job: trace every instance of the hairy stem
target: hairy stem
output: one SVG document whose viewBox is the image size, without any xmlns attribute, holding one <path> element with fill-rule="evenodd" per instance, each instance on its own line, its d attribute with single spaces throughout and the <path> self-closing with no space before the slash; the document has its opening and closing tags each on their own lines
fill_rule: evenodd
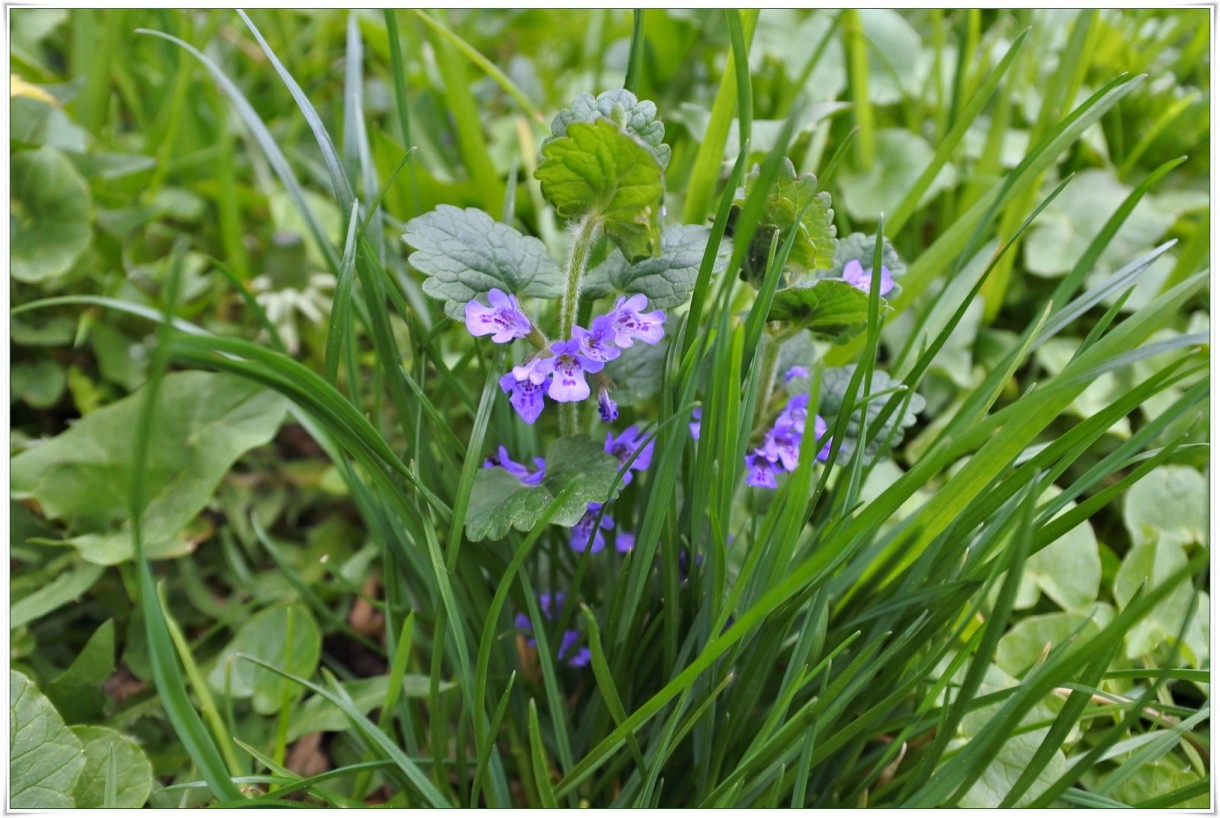
<svg viewBox="0 0 1220 818">
<path fill-rule="evenodd" d="M 559 339 L 570 340 L 578 309 L 581 284 L 588 260 L 600 232 L 601 222 L 599 218 L 591 214 L 585 216 L 579 224 L 572 247 L 567 269 L 567 286 L 561 303 Z M 560 406 L 560 434 L 567 437 L 576 433 L 576 408 L 574 403 L 565 403 Z"/>
</svg>

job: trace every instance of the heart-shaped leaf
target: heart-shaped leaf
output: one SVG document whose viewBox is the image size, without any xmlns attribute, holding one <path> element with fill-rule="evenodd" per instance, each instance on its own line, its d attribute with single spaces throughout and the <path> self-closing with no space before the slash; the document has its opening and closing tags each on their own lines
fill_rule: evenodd
<svg viewBox="0 0 1220 818">
<path fill-rule="evenodd" d="M 314 673 L 321 655 L 322 635 L 309 610 L 298 604 L 270 607 L 243 623 L 232 640 L 221 652 L 208 678 L 209 685 L 219 692 L 226 690 L 226 675 L 230 694 L 237 698 L 252 698 L 255 711 L 267 715 L 279 712 L 287 685 L 292 691 L 299 690 L 294 683 L 251 662 L 241 659 L 239 655 L 254 657 L 294 675 L 309 678 Z"/>
<path fill-rule="evenodd" d="M 403 239 L 413 249 L 408 262 L 426 277 L 422 287 L 429 296 L 445 300 L 445 313 L 455 320 L 463 320 L 465 303 L 495 288 L 517 295 L 556 298 L 563 294 L 564 279 L 558 264 L 549 256 L 541 240 L 522 234 L 510 226 L 493 220 L 487 213 L 473 208 L 462 209 L 449 205 L 440 205 L 434 210 L 417 217 L 407 223 Z"/>
<path fill-rule="evenodd" d="M 837 241 L 829 193 L 818 190 L 818 182 L 813 174 L 797 174 L 792 162 L 785 158 L 780 168 L 775 184 L 766 197 L 760 219 L 760 232 L 765 225 L 767 229 L 765 248 L 770 246 L 770 235 L 776 231 L 784 236 L 796 224 L 797 232 L 785 269 L 796 272 L 832 268 Z M 742 275 L 749 281 L 761 281 L 765 273 L 766 253 L 753 252 Z M 757 184 L 762 172 L 757 167 L 747 176 L 745 187 L 747 198 Z M 761 236 L 755 236 L 756 244 Z"/>
<path fill-rule="evenodd" d="M 656 105 L 648 100 L 640 100 L 632 93 L 624 89 L 610 89 L 595 97 L 587 93 L 580 93 L 568 107 L 559 111 L 552 122 L 552 136 L 544 142 L 544 146 L 553 139 L 565 136 L 569 125 L 579 122 L 589 123 L 605 118 L 620 124 L 628 133 L 637 137 L 650 148 L 663 168 L 667 167 L 671 153 L 670 147 L 664 143 L 665 126 L 658 118 Z"/>
</svg>

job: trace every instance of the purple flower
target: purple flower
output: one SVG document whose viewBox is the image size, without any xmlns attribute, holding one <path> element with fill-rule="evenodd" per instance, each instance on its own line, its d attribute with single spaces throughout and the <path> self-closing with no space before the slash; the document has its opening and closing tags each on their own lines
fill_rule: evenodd
<svg viewBox="0 0 1220 818">
<path fill-rule="evenodd" d="M 689 425 L 691 435 L 694 440 L 699 440 L 701 429 L 701 423 L 702 411 L 701 407 L 697 407 L 692 410 L 692 421 Z"/>
<path fill-rule="evenodd" d="M 746 484 L 750 486 L 770 488 L 777 488 L 775 464 L 768 459 L 762 450 L 756 448 L 755 452 L 746 456 L 745 463 L 747 469 Z"/>
<path fill-rule="evenodd" d="M 604 366 L 603 362 L 587 358 L 580 353 L 580 341 L 575 339 L 553 342 L 550 348 L 555 355 L 554 362 L 554 375 L 547 393 L 556 402 L 567 402 L 585 400 L 590 394 L 590 389 L 585 379 L 585 372 L 594 373 L 600 371 Z"/>
<path fill-rule="evenodd" d="M 757 451 L 773 464 L 778 461 L 786 471 L 793 471 L 797 468 L 803 429 L 803 424 L 799 426 L 788 424 L 782 425 L 778 423 L 767 434 L 762 448 Z"/>
<path fill-rule="evenodd" d="M 587 330 L 579 326 L 573 326 L 573 338 L 579 342 L 580 353 L 588 360 L 603 362 L 608 362 L 620 356 L 621 351 L 615 344 L 617 334 L 609 316 L 602 315 L 594 318 L 591 324 L 591 329 Z"/>
<path fill-rule="evenodd" d="M 604 449 L 606 453 L 613 455 L 621 463 L 625 463 L 636 455 L 623 479 L 625 485 L 630 482 L 632 477 L 630 470 L 643 471 L 649 466 L 655 443 L 654 439 L 641 448 L 639 440 L 642 436 L 637 426 L 633 425 L 625 429 L 616 439 L 612 433 L 607 433 Z"/>
<path fill-rule="evenodd" d="M 604 382 L 598 387 L 598 394 L 599 414 L 603 422 L 609 423 L 618 418 L 618 408 L 616 403 L 609 395 L 608 389 Z"/>
<path fill-rule="evenodd" d="M 797 378 L 805 378 L 809 376 L 807 368 L 797 365 L 788 369 L 783 375 L 783 382 L 786 384 Z"/>
<path fill-rule="evenodd" d="M 539 485 L 545 473 L 545 460 L 541 458 L 533 458 L 538 470 L 532 473 L 528 467 L 514 461 L 510 458 L 506 447 L 500 445 L 496 455 L 489 456 L 484 463 L 485 468 L 499 467 L 507 471 L 526 485 Z"/>
<path fill-rule="evenodd" d="M 815 415 L 814 422 L 814 430 L 815 438 L 820 440 L 826 433 L 828 429 L 828 423 L 819 415 Z M 828 439 L 821 451 L 817 454 L 816 458 L 821 462 L 826 462 L 830 456 L 832 440 Z"/>
<path fill-rule="evenodd" d="M 508 343 L 515 339 L 525 337 L 533 330 L 530 321 L 520 309 L 515 295 L 505 293 L 495 287 L 488 292 L 490 308 L 473 299 L 465 304 L 465 322 L 469 332 L 476 337 L 492 334 L 492 341 L 496 343 Z"/>
<path fill-rule="evenodd" d="M 852 285 L 865 292 L 870 292 L 873 270 L 865 271 L 860 261 L 853 259 L 844 266 L 842 279 Z M 879 294 L 884 296 L 894 288 L 894 282 L 889 270 L 883 265 L 881 269 L 881 280 L 879 286 Z"/>
<path fill-rule="evenodd" d="M 577 552 L 597 553 L 604 549 L 605 543 L 602 530 L 612 530 L 615 523 L 609 514 L 602 515 L 600 524 L 596 525 L 598 514 L 602 508 L 602 504 L 596 503 L 589 503 L 586 512 L 571 530 L 570 546 Z"/>
<path fill-rule="evenodd" d="M 570 628 L 563 633 L 557 653 L 558 658 L 565 661 L 571 667 L 581 667 L 587 665 L 591 658 L 588 648 L 584 647 L 574 649 L 580 638 L 579 631 Z M 560 591 L 553 595 L 546 593 L 538 595 L 539 606 L 545 619 L 551 622 L 561 615 L 566 595 Z M 514 619 L 514 627 L 532 635 L 534 629 L 528 616 L 524 613 L 518 613 Z M 537 642 L 533 636 L 527 636 L 526 643 L 530 646 L 536 646 Z"/>
<path fill-rule="evenodd" d="M 512 372 L 508 372 L 500 379 L 499 383 L 503 391 L 510 394 L 510 403 L 524 421 L 529 424 L 533 424 L 541 413 L 544 406 L 544 399 L 543 394 L 547 386 L 546 382 L 536 383 L 529 379 L 517 380 Z"/>
<path fill-rule="evenodd" d="M 635 535 L 630 532 L 619 532 L 615 538 L 615 549 L 620 553 L 627 553 L 633 549 L 635 545 Z"/>
<path fill-rule="evenodd" d="M 607 317 L 614 330 L 616 345 L 623 348 L 630 348 L 637 339 L 649 344 L 656 344 L 664 335 L 665 312 L 658 310 L 648 313 L 640 312 L 647 307 L 647 298 L 642 294 L 636 294 L 629 297 L 620 296 L 616 302 L 614 307 Z"/>
<path fill-rule="evenodd" d="M 526 359 L 523 363 L 512 368 L 511 373 L 517 381 L 529 381 L 535 385 L 540 385 L 551 375 L 555 367 L 555 357 L 548 351 L 544 351 Z"/>
</svg>

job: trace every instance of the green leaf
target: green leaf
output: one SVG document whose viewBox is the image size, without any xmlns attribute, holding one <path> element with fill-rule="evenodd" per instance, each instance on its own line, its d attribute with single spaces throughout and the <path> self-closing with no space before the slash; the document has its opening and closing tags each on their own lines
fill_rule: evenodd
<svg viewBox="0 0 1220 818">
<path fill-rule="evenodd" d="M 603 503 L 608 500 L 620 467 L 617 459 L 605 453 L 602 446 L 582 434 L 556 440 L 547 448 L 545 476 L 537 486 L 528 486 L 501 468 L 482 469 L 476 476 L 466 518 L 466 535 L 472 541 L 503 539 L 511 528 L 529 532 L 565 488 L 572 487 L 551 518 L 551 522 L 564 526 L 573 526 L 586 511 L 588 503 Z"/>
<path fill-rule="evenodd" d="M 12 399 L 19 399 L 32 408 L 45 409 L 52 407 L 60 400 L 67 383 L 67 372 L 59 363 L 50 358 L 40 358 L 31 363 L 17 363 L 12 366 L 10 377 L 10 393 Z"/>
<path fill-rule="evenodd" d="M 272 439 L 287 406 L 282 398 L 239 377 L 201 372 L 186 372 L 168 375 L 157 398 L 156 421 L 149 447 L 148 480 L 150 491 L 142 522 L 151 557 L 184 552 L 179 534 L 208 503 L 218 483 L 241 454 Z M 132 558 L 129 528 L 114 529 L 115 524 L 127 519 L 132 468 L 131 459 L 143 390 L 87 415 L 58 436 L 18 455 L 11 462 L 12 493 L 18 499 L 35 498 L 48 519 L 63 519 L 86 534 L 71 540 L 91 562 L 109 566 Z"/>
<path fill-rule="evenodd" d="M 1050 729 L 1049 727 L 1016 732 L 1002 744 L 981 775 L 971 786 L 956 805 L 962 808 L 996 808 L 1018 780 Z M 989 727 L 988 723 L 1003 707 L 1003 702 L 975 710 L 963 717 L 958 734 L 949 747 L 962 745 L 959 752 L 971 753 L 970 740 L 982 734 Z M 1026 805 L 1059 778 L 1067 770 L 1067 763 L 1062 750 L 1056 750 L 1050 761 L 1019 800 L 1017 806 Z M 978 690 L 980 696 L 1013 687 L 1017 681 L 994 665 L 990 665 Z M 1037 722 L 1049 722 L 1055 714 L 1043 703 L 1033 707 L 1021 721 L 1022 727 Z"/>
<path fill-rule="evenodd" d="M 100 578 L 103 572 L 103 567 L 89 563 L 80 563 L 67 570 L 62 572 L 47 584 L 12 603 L 10 614 L 10 628 L 16 628 L 42 617 L 76 600 L 91 588 Z"/>
<path fill-rule="evenodd" d="M 1114 612 L 1112 607 L 1104 603 L 1098 605 L 1095 610 L 1084 612 L 1056 613 L 1024 617 L 999 640 L 996 653 L 996 664 L 1005 672 L 1018 679 L 1043 658 L 1045 652 L 1064 643 L 1079 630 L 1081 639 L 1089 639 L 1097 635 L 1103 627 L 1113 619 Z"/>
<path fill-rule="evenodd" d="M 606 234 L 632 263 L 658 254 L 661 249 L 661 223 L 664 189 L 662 167 L 647 145 L 606 118 L 592 123 L 575 122 L 567 127 L 565 136 L 550 141 L 542 149 L 544 160 L 533 174 L 541 183 L 542 193 L 562 218 L 574 219 L 588 216 L 599 220 Z"/>
<path fill-rule="evenodd" d="M 834 255 L 834 264 L 828 275 L 820 277 L 841 278 L 843 270 L 848 261 L 858 260 L 866 271 L 871 271 L 875 251 L 876 235 L 871 233 L 854 232 L 838 240 Z M 896 286 L 898 283 L 897 279 L 906 271 L 906 265 L 888 240 L 884 240 L 882 250 L 882 265 L 894 276 Z"/>
<path fill-rule="evenodd" d="M 1123 521 L 1132 541 L 1138 545 L 1145 545 L 1159 541 L 1170 542 L 1183 545 L 1207 542 L 1209 509 L 1207 481 L 1199 471 L 1187 466 L 1161 466 L 1151 472 L 1129 489 L 1124 502 Z"/>
<path fill-rule="evenodd" d="M 567 135 L 569 126 L 574 123 L 593 123 L 600 119 L 608 119 L 622 126 L 627 133 L 635 136 L 649 148 L 664 170 L 667 166 L 671 155 L 671 148 L 664 143 L 665 126 L 657 117 L 656 104 L 648 100 L 640 100 L 631 92 L 624 89 L 610 89 L 595 97 L 587 93 L 578 94 L 570 106 L 559 111 L 552 121 L 552 136 L 543 142 L 543 147 L 553 140 Z"/>
<path fill-rule="evenodd" d="M 638 344 L 605 365 L 604 373 L 613 382 L 612 397 L 618 404 L 634 404 L 654 400 L 658 394 L 661 387 L 668 345 L 664 340 L 654 345 Z"/>
<path fill-rule="evenodd" d="M 321 655 L 321 632 L 307 608 L 299 604 L 269 607 L 244 623 L 219 655 L 207 679 L 209 685 L 218 692 L 225 691 L 226 674 L 229 680 L 229 692 L 236 698 L 253 698 L 254 709 L 261 714 L 270 715 L 279 711 L 285 693 L 296 691 L 292 682 L 241 658 L 237 655 L 253 657 L 292 674 L 308 678 L 315 672 Z"/>
<path fill-rule="evenodd" d="M 933 149 L 923 137 L 902 128 L 880 129 L 876 134 L 876 157 L 869 171 L 842 171 L 837 180 L 842 192 L 840 204 L 855 221 L 874 221 L 881 215 L 895 210 L 908 190 L 914 185 L 933 158 Z M 955 176 L 951 165 L 945 165 L 932 181 L 920 202 L 925 203 L 953 183 Z"/>
<path fill-rule="evenodd" d="M 409 258 L 410 264 L 426 276 L 423 286 L 424 293 L 445 301 L 445 313 L 455 320 L 463 320 L 465 303 L 494 288 L 518 295 L 555 298 L 562 296 L 564 281 L 559 266 L 546 252 L 545 245 L 538 239 L 525 236 L 510 226 L 496 221 L 481 210 L 440 205 L 435 210 L 415 218 L 407 223 L 402 239 L 414 249 Z"/>
<path fill-rule="evenodd" d="M 1047 206 L 1024 243 L 1024 255 L 1028 270 L 1039 277 L 1058 277 L 1068 273 L 1093 239 L 1103 228 L 1118 204 L 1130 194 L 1131 188 L 1120 183 L 1111 170 L 1087 169 L 1080 172 L 1056 199 Z M 1105 278 L 1158 241 L 1175 221 L 1175 212 L 1158 209 L 1148 197 L 1141 198 L 1098 259 L 1091 276 L 1095 279 Z M 1164 277 L 1171 265 L 1167 260 L 1156 266 L 1164 266 L 1160 278 Z M 1144 278 L 1155 278 L 1154 271 L 1149 271 Z M 1150 293 L 1154 296 L 1159 286 L 1158 281 Z"/>
<path fill-rule="evenodd" d="M 1187 559 L 1181 545 L 1172 539 L 1139 544 L 1127 554 L 1115 577 L 1113 590 L 1120 607 L 1124 607 L 1131 601 L 1139 587 L 1146 582 L 1149 587 L 1155 587 L 1166 580 L 1173 572 L 1186 564 Z M 1188 612 L 1194 593 L 1189 583 L 1184 581 L 1127 632 L 1125 639 L 1127 657 L 1132 659 L 1147 656 L 1165 641 L 1176 637 Z"/>
<path fill-rule="evenodd" d="M 856 366 L 826 369 L 823 373 L 820 390 L 819 412 L 833 430 Z M 865 451 L 868 458 L 875 458 L 888 440 L 895 446 L 903 439 L 903 430 L 913 425 L 919 412 L 925 408 L 925 399 L 916 393 L 911 398 L 904 412 L 891 414 L 887 427 L 876 435 Z M 894 389 L 902 386 L 901 382 L 893 380 L 883 370 L 873 370 L 871 383 L 872 391 L 867 407 L 867 417 L 870 424 L 875 422 L 888 401 L 892 399 Z M 855 402 L 845 430 L 837 461 L 841 465 L 849 462 L 857 444 L 860 433 L 859 407 L 863 395 L 859 395 Z M 800 389 L 800 379 L 795 379 L 788 385 L 793 389 Z"/>
<path fill-rule="evenodd" d="M 153 783 L 153 768 L 145 753 L 135 741 L 110 728 L 98 726 L 73 726 L 70 731 L 84 744 L 85 764 L 74 790 L 75 805 L 80 808 L 106 808 L 137 809 L 144 806 L 151 792 Z M 107 800 L 107 776 L 112 776 L 113 800 Z"/>
<path fill-rule="evenodd" d="M 868 294 L 845 281 L 830 279 L 823 279 L 776 291 L 767 321 L 787 321 L 802 329 L 808 329 L 815 337 L 838 344 L 845 343 L 865 329 L 868 321 Z M 882 313 L 890 308 L 882 300 Z"/>
<path fill-rule="evenodd" d="M 66 670 L 51 681 L 47 687 L 47 695 L 68 722 L 76 723 L 96 718 L 101 715 L 104 703 L 102 685 L 115 669 L 115 620 L 109 619 L 93 633 L 78 656 Z"/>
<path fill-rule="evenodd" d="M 1036 588 L 1030 595 L 1029 604 L 1017 607 L 1031 607 L 1037 599 L 1037 590 L 1041 590 L 1065 611 L 1078 611 L 1087 607 L 1097 600 L 1102 576 L 1102 568 L 1098 543 L 1091 524 L 1086 519 L 1049 545 L 1029 557 L 1024 565 L 1023 580 Z M 1053 488 L 1042 495 L 1041 501 L 1051 500 L 1059 491 Z M 1069 503 L 1055 517 L 1061 516 L 1075 507 L 1075 503 Z"/>
<path fill-rule="evenodd" d="M 77 806 L 72 794 L 86 761 L 82 743 L 67 727 L 48 699 L 41 694 L 34 683 L 19 672 L 10 670 L 10 728 L 9 807 L 15 809 L 63 809 Z"/>
<path fill-rule="evenodd" d="M 668 310 L 681 306 L 690 299 L 711 234 L 710 228 L 696 225 L 680 225 L 663 228 L 660 255 L 631 264 L 617 249 L 611 251 L 607 259 L 588 272 L 582 283 L 582 298 L 590 299 L 606 297 L 618 293 L 630 294 L 641 293 L 647 296 L 653 308 Z M 728 266 L 731 244 L 720 242 L 712 274 L 722 274 Z"/>
<path fill-rule="evenodd" d="M 29 283 L 40 283 L 55 279 L 67 272 L 89 244 L 91 236 L 90 218 L 91 202 L 87 184 L 69 160 L 57 149 L 47 146 L 37 150 L 17 153 L 11 161 L 10 270 L 14 279 Z"/>
<path fill-rule="evenodd" d="M 340 708 L 322 696 L 314 695 L 307 699 L 294 709 L 287 739 L 290 743 L 308 732 L 343 732 L 350 728 L 351 722 Z M 341 684 L 357 710 L 366 715 L 383 704 L 389 688 L 388 676 L 380 675 L 351 681 Z M 428 676 L 409 674 L 402 677 L 402 695 L 407 698 L 427 698 L 430 694 L 430 680 Z M 449 681 L 441 681 L 437 690 L 443 692 L 454 687 L 456 683 Z"/>
<path fill-rule="evenodd" d="M 1131 805 L 1176 791 L 1197 782 L 1204 781 L 1186 765 L 1174 762 L 1171 758 L 1164 757 L 1140 766 L 1123 784 L 1114 795 L 1116 800 L 1124 804 Z M 1211 798 L 1206 790 L 1200 794 L 1172 805 L 1176 809 L 1186 810 L 1190 809 L 1207 810 L 1212 807 Z"/>
<path fill-rule="evenodd" d="M 795 240 L 784 269 L 801 272 L 822 269 L 830 269 L 834 266 L 837 243 L 830 196 L 826 191 L 819 192 L 817 177 L 810 173 L 798 175 L 791 161 L 785 157 L 780 165 L 774 188 L 768 194 L 764 202 L 760 220 L 760 228 L 766 226 L 768 235 L 773 227 L 783 235 L 800 219 Z M 747 199 L 760 179 L 761 169 L 757 166 L 746 177 L 745 190 Z M 760 279 L 766 271 L 752 261 L 749 269 L 743 273 L 749 280 Z M 765 267 L 765 253 L 760 260 Z"/>
</svg>

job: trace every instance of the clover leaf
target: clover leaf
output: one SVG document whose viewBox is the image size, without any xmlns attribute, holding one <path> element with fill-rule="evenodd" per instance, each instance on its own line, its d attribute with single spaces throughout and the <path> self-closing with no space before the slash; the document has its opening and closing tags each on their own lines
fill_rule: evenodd
<svg viewBox="0 0 1220 818">
<path fill-rule="evenodd" d="M 617 250 L 612 250 L 607 259 L 587 273 L 582 285 L 582 297 L 588 299 L 606 297 L 617 292 L 626 294 L 643 293 L 654 307 L 667 310 L 683 305 L 690 299 L 711 232 L 708 227 L 696 225 L 679 225 L 665 228 L 662 234 L 660 255 L 632 264 Z M 727 268 L 731 246 L 722 242 L 718 249 L 713 268 L 713 274 L 721 273 Z"/>
<path fill-rule="evenodd" d="M 665 126 L 657 117 L 657 106 L 649 100 L 638 100 L 634 94 L 624 89 L 611 89 L 600 94 L 595 98 L 587 93 L 581 93 L 575 98 L 570 106 L 561 110 L 552 121 L 552 136 L 543 143 L 544 147 L 553 139 L 565 136 L 569 125 L 579 122 L 591 123 L 603 118 L 609 119 L 619 124 L 629 133 L 637 137 L 648 146 L 663 168 L 667 168 L 671 153 L 670 147 L 664 143 Z"/>
<path fill-rule="evenodd" d="M 525 532 L 533 529 L 551 504 L 566 489 L 570 489 L 549 521 L 566 527 L 575 525 L 585 513 L 590 502 L 607 502 L 621 464 L 584 434 L 556 440 L 548 446 L 544 478 L 536 485 L 528 485 L 502 468 L 486 468 L 477 473 L 466 517 L 466 535 L 472 541 L 503 539 L 511 528 Z"/>
<path fill-rule="evenodd" d="M 777 291 L 768 316 L 768 321 L 786 321 L 808 330 L 816 337 L 838 344 L 845 343 L 865 329 L 868 321 L 868 294 L 845 281 L 830 279 L 822 279 Z M 890 309 L 882 299 L 881 308 L 883 312 Z"/>
<path fill-rule="evenodd" d="M 600 119 L 593 123 L 575 122 L 566 127 L 566 135 L 548 142 L 541 150 L 545 159 L 533 174 L 541 183 L 542 193 L 562 217 L 572 219 L 589 216 L 599 220 L 606 234 L 632 263 L 657 255 L 661 247 L 661 214 L 664 192 L 662 166 L 647 145 L 611 120 Z"/>
<path fill-rule="evenodd" d="M 432 297 L 445 300 L 445 313 L 453 319 L 463 320 L 465 303 L 495 288 L 514 294 L 551 298 L 562 295 L 564 278 L 557 263 L 549 256 L 540 240 L 522 234 L 510 226 L 494 220 L 481 210 L 472 208 L 462 209 L 449 205 L 440 205 L 434 210 L 413 219 L 406 224 L 403 240 L 414 250 L 407 261 L 425 276 L 423 291 Z"/>
</svg>

